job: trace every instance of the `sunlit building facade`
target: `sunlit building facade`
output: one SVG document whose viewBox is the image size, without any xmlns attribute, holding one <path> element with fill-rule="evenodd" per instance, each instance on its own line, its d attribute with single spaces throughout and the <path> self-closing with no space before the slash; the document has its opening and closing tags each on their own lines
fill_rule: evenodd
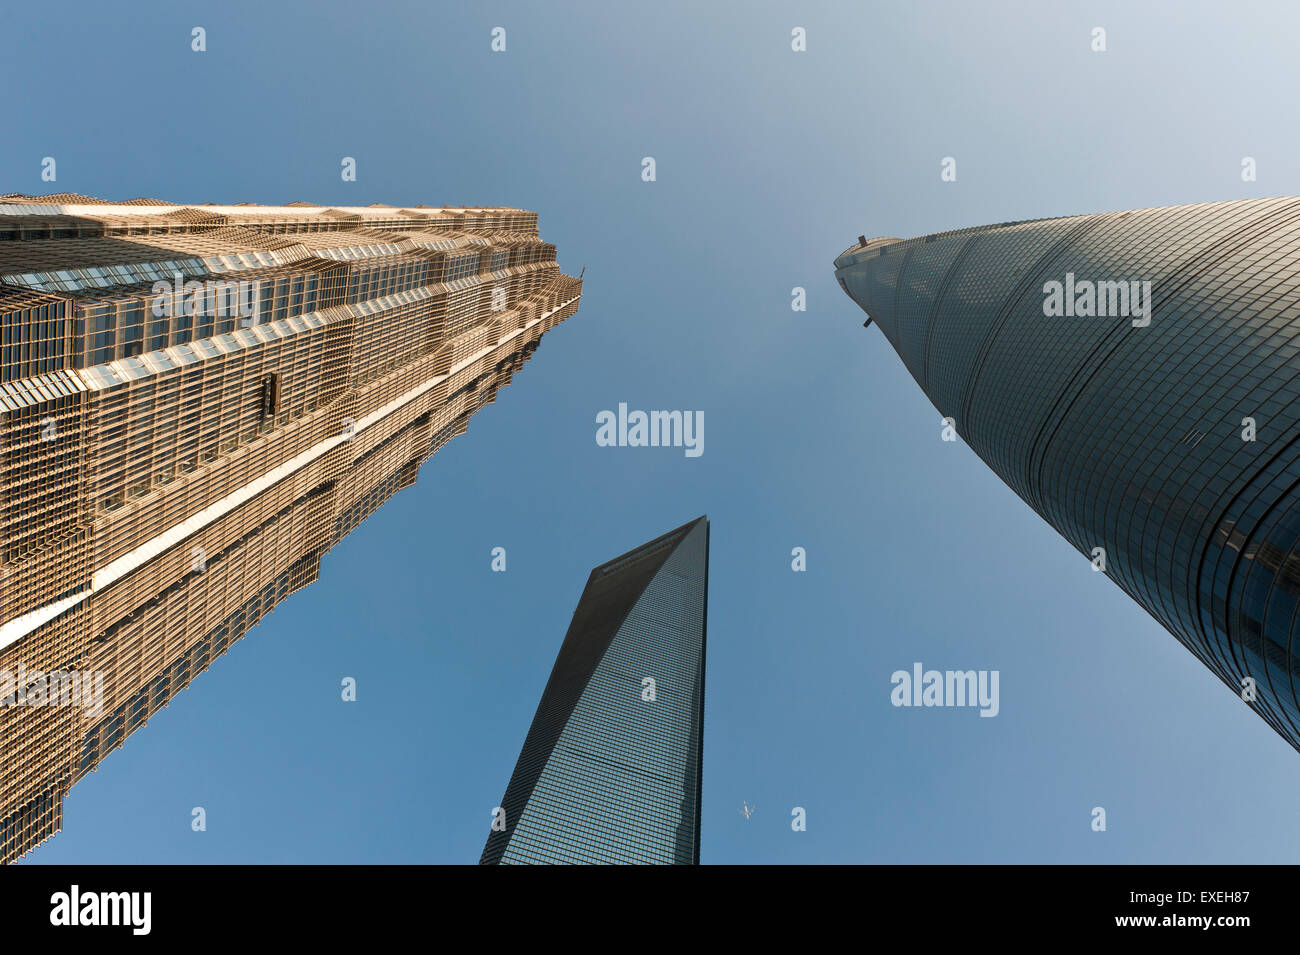
<svg viewBox="0 0 1300 955">
<path fill-rule="evenodd" d="M 1300 198 L 1223 202 L 1000 224 L 901 240 L 861 238 L 834 261 L 838 282 L 881 331 L 944 419 L 1007 485 L 1163 625 L 1294 747 L 1300 749 L 1298 608 L 1300 585 Z"/>
<path fill-rule="evenodd" d="M 413 483 L 422 461 L 458 434 L 531 355 L 545 332 L 577 310 L 582 282 L 559 272 L 554 247 L 538 237 L 537 214 L 510 208 L 182 206 L 144 199 L 118 204 L 75 195 L 31 197 L 0 195 L 0 680 L 0 748 L 0 861 L 11 862 L 59 830 L 65 792 L 288 594 L 316 579 L 322 555 L 395 492 Z M 67 685 L 70 673 L 101 688 L 96 705 Z"/>
<path fill-rule="evenodd" d="M 593 569 L 577 606 L 480 860 L 481 864 L 699 864 L 709 524 L 703 517 Z"/>
</svg>

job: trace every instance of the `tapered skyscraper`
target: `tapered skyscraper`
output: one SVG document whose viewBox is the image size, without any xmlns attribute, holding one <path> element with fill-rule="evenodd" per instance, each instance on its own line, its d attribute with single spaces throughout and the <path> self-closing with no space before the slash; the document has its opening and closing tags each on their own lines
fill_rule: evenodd
<svg viewBox="0 0 1300 955">
<path fill-rule="evenodd" d="M 10 862 L 58 830 L 65 792 L 288 594 L 316 579 L 322 555 L 396 491 L 413 483 L 422 461 L 456 435 L 530 357 L 544 332 L 577 310 L 582 282 L 561 274 L 533 213 L 507 208 L 182 206 L 142 199 L 116 205 L 82 196 L 0 197 L 0 750 L 0 861 Z"/>
<path fill-rule="evenodd" d="M 699 864 L 699 842 L 709 524 L 705 516 L 593 569 L 572 619 L 480 860 L 482 864 L 582 863 Z"/>
<path fill-rule="evenodd" d="M 1300 750 L 1298 607 L 1300 582 L 1300 198 L 1224 202 L 992 225 L 909 239 L 862 239 L 835 260 L 837 280 L 882 331 L 922 389 L 964 440 L 1019 496 L 1144 607 L 1291 744 Z"/>
</svg>

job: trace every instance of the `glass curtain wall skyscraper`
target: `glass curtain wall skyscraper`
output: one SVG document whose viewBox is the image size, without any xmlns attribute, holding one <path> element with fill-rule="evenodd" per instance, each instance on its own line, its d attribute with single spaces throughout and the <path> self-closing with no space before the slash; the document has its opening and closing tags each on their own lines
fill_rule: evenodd
<svg viewBox="0 0 1300 955">
<path fill-rule="evenodd" d="M 284 597 L 316 579 L 322 555 L 398 490 L 413 484 L 422 461 L 458 434 L 534 352 L 544 332 L 577 311 L 582 282 L 559 272 L 554 247 L 538 237 L 537 214 L 510 208 L 190 206 L 141 199 L 121 204 L 66 194 L 0 197 L 0 748 L 0 862 L 12 861 L 60 829 L 63 795 Z"/>
<path fill-rule="evenodd" d="M 482 854 L 481 864 L 596 863 L 699 864 L 699 847 L 709 523 L 704 516 L 594 569 L 578 603 Z"/>
<path fill-rule="evenodd" d="M 940 414 L 1009 487 L 1163 625 L 1294 747 L 1300 749 L 1300 646 L 1295 641 L 1300 588 L 1300 198 L 1278 198 L 1213 203 L 1008 223 L 904 239 L 863 237 L 834 261 L 838 282 L 881 331 Z"/>
</svg>

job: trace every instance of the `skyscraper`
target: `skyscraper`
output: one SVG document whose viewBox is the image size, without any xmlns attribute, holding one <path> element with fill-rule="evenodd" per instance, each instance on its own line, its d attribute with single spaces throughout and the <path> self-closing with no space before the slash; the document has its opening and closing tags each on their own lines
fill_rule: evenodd
<svg viewBox="0 0 1300 955">
<path fill-rule="evenodd" d="M 1223 202 L 1001 224 L 900 240 L 862 238 L 834 261 L 838 282 L 878 326 L 936 408 L 970 447 L 1031 507 L 1151 614 L 1293 746 L 1300 749 L 1300 647 L 1295 644 L 1300 581 L 1300 198 Z"/>
<path fill-rule="evenodd" d="M 480 864 L 581 863 L 699 864 L 699 842 L 709 524 L 704 516 L 592 570 L 551 673 L 481 857 Z"/>
<path fill-rule="evenodd" d="M 0 698 L 0 861 L 10 862 L 59 830 L 66 791 L 290 592 L 316 580 L 322 555 L 396 491 L 413 483 L 421 462 L 455 436 L 530 357 L 545 332 L 577 310 L 582 283 L 559 272 L 553 246 L 539 239 L 536 214 L 508 208 L 180 206 L 146 198 L 118 204 L 67 194 L 40 198 L 0 196 Z"/>
</svg>

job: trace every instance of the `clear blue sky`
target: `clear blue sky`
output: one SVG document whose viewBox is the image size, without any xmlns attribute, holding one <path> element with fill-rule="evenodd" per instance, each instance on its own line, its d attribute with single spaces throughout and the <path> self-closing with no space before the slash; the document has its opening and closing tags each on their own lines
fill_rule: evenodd
<svg viewBox="0 0 1300 955">
<path fill-rule="evenodd" d="M 831 260 L 860 234 L 898 236 L 1017 219 L 1300 192 L 1300 128 L 1291 119 L 1298 14 L 1274 4 L 671 3 L 375 3 L 59 3 L 6 10 L 0 52 L 5 111 L 0 192 L 75 191 L 119 200 L 145 195 L 177 202 L 510 204 L 536 211 L 567 272 L 588 268 L 581 312 L 545 337 L 534 361 L 404 490 L 325 558 L 320 581 L 283 604 L 69 795 L 62 833 L 30 858 L 34 862 L 475 862 L 589 568 L 705 512 L 712 522 L 702 861 L 725 862 L 1292 862 L 1300 758 L 1166 633 L 1004 487 L 964 445 L 941 442 L 937 415 L 884 340 L 833 282 Z M 934 668 L 1000 669 L 1001 714 L 890 706 L 890 674 L 917 661 Z M 596 446 L 595 415 L 623 401 L 632 408 L 703 410 L 706 452 Z M 342 677 L 358 679 L 358 703 L 339 701 Z M 1259 182 L 1240 181 L 1241 157 L 1257 158 Z M 1092 27 L 1107 28 L 1108 52 L 1089 52 Z M 939 181 L 942 157 L 958 159 L 958 182 Z M 357 158 L 358 181 L 340 181 L 341 157 Z M 494 546 L 507 547 L 508 572 L 490 572 Z M 206 28 L 208 52 L 190 51 L 191 27 Z M 790 571 L 793 546 L 807 548 L 808 572 Z M 207 809 L 208 831 L 190 831 L 191 807 Z M 44 156 L 57 158 L 57 183 L 39 180 Z M 807 832 L 790 831 L 792 806 L 807 809 Z M 807 288 L 808 311 L 791 312 L 792 287 Z M 489 50 L 494 26 L 507 28 L 507 52 Z M 808 52 L 791 52 L 793 27 L 806 28 Z M 1108 810 L 1108 832 L 1088 826 L 1096 805 Z M 641 181 L 642 157 L 657 159 L 657 182 Z"/>
</svg>

